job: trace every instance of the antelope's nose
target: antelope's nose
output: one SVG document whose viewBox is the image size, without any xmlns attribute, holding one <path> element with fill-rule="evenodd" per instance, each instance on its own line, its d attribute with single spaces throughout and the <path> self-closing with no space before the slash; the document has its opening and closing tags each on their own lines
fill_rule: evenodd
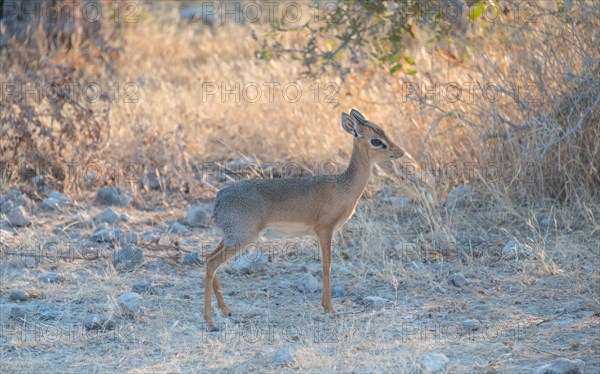
<svg viewBox="0 0 600 374">
<path fill-rule="evenodd" d="M 404 155 L 404 151 L 400 148 L 398 147 L 392 152 L 391 157 L 393 159 L 397 159 L 403 156 Z"/>
</svg>

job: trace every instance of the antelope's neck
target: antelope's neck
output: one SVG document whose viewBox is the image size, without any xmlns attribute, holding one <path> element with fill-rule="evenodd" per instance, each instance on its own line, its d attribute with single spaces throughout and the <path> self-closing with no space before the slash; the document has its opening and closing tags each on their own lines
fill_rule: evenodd
<svg viewBox="0 0 600 374">
<path fill-rule="evenodd" d="M 359 147 L 356 140 L 354 139 L 352 155 L 348 167 L 342 174 L 342 178 L 350 190 L 351 195 L 357 200 L 359 199 L 366 187 L 371 171 L 372 165 L 365 151 Z"/>
</svg>

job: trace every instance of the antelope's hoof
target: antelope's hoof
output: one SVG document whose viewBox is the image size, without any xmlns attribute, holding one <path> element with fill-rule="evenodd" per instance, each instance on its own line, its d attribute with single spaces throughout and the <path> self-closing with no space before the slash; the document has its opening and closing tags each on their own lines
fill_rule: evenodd
<svg viewBox="0 0 600 374">
<path fill-rule="evenodd" d="M 230 311 L 229 311 L 227 306 L 224 305 L 219 307 L 224 315 L 226 316 L 230 316 L 232 315 Z"/>
</svg>

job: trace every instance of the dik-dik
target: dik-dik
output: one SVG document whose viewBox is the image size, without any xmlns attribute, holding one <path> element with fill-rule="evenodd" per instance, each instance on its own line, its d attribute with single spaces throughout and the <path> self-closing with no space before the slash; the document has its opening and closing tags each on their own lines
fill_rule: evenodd
<svg viewBox="0 0 600 374">
<path fill-rule="evenodd" d="M 246 246 L 257 238 L 263 230 L 273 230 L 285 233 L 289 236 L 313 235 L 318 238 L 321 254 L 323 281 L 321 304 L 327 312 L 336 313 L 331 303 L 330 282 L 331 258 L 331 246 L 333 233 L 348 221 L 353 214 L 357 203 L 365 188 L 369 178 L 372 166 L 376 162 L 400 158 L 404 153 L 402 149 L 393 143 L 379 127 L 366 119 L 358 111 L 353 109 L 350 114 L 342 113 L 341 117 L 343 129 L 354 137 L 352 155 L 347 169 L 339 174 L 297 178 L 246 180 L 224 188 L 217 194 L 212 217 L 213 223 L 223 232 L 223 239 L 216 249 L 206 258 L 206 274 L 204 300 L 204 317 L 211 330 L 215 328 L 211 314 L 211 292 L 214 290 L 218 306 L 225 315 L 230 315 L 229 310 L 225 303 L 216 272 L 220 265 L 232 258 Z"/>
</svg>

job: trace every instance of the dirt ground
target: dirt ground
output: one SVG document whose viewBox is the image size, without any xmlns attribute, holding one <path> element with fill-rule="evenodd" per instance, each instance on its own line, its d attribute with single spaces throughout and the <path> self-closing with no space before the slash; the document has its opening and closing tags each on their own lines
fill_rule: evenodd
<svg viewBox="0 0 600 374">
<path fill-rule="evenodd" d="M 315 241 L 309 238 L 278 240 L 265 238 L 255 249 L 270 256 L 265 270 L 243 275 L 228 265 L 220 269 L 219 276 L 232 317 L 223 316 L 215 306 L 213 313 L 219 332 L 208 332 L 202 317 L 204 267 L 181 262 L 187 253 L 199 252 L 201 259 L 220 239 L 212 228 L 189 228 L 189 233 L 173 234 L 166 223 L 177 220 L 185 225 L 185 201 L 173 199 L 166 208 L 157 205 L 146 209 L 114 208 L 117 213 L 128 215 L 127 221 L 114 224 L 127 232 L 142 234 L 154 229 L 161 239 L 139 241 L 145 257 L 143 266 L 129 272 L 117 272 L 112 265 L 113 255 L 122 247 L 117 243 L 98 243 L 89 238 L 94 225 L 68 225 L 81 211 L 93 216 L 106 208 L 83 203 L 53 213 L 34 208 L 33 225 L 16 229 L 3 222 L 0 304 L 3 310 L 0 349 L 2 372 L 274 372 L 423 372 L 420 356 L 427 352 L 444 353 L 449 360 L 444 372 L 528 372 L 559 357 L 583 360 L 586 373 L 598 372 L 600 361 L 600 309 L 598 305 L 598 238 L 582 230 L 551 227 L 543 230 L 543 240 L 528 243 L 534 252 L 523 258 L 506 258 L 501 255 L 509 226 L 500 227 L 491 214 L 470 209 L 444 213 L 457 241 L 443 254 L 432 239 L 429 246 L 419 241 L 421 219 L 414 205 L 400 209 L 381 204 L 373 197 L 362 200 L 356 216 L 336 236 L 331 286 L 343 288 L 334 292 L 335 316 L 324 312 L 320 304 L 321 265 Z M 132 315 L 124 315 L 116 299 L 139 280 L 150 280 L 154 290 L 142 293 L 142 307 Z M 86 329 L 85 318 L 91 316 L 105 316 L 113 323 L 103 328 Z M 319 279 L 318 290 L 306 290 L 299 286 L 308 273 Z M 38 276 L 48 270 L 65 276 L 59 283 L 44 283 Z M 12 289 L 23 289 L 29 296 L 28 301 L 9 301 Z M 469 283 L 458 287 L 449 281 L 450 274 L 463 273 Z M 281 364 L 274 358 L 281 348 L 291 353 L 292 361 Z M 12 304 L 25 311 L 21 320 L 6 315 Z M 391 229 L 393 233 L 381 236 L 381 228 Z M 519 234 L 519 227 L 511 227 L 510 232 Z"/>
</svg>

